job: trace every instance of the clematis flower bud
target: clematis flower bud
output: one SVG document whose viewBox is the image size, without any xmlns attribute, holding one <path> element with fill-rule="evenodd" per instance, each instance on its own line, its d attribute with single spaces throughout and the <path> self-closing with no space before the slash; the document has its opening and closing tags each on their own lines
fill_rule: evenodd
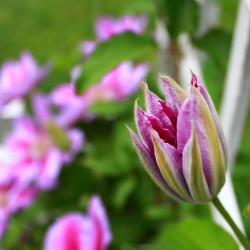
<svg viewBox="0 0 250 250">
<path fill-rule="evenodd" d="M 168 77 L 162 77 L 167 103 L 149 90 L 146 83 L 142 83 L 146 112 L 135 103 L 135 118 L 136 124 L 141 140 L 136 135 L 130 128 L 129 131 L 136 151 L 145 169 L 160 188 L 164 190 L 170 196 L 178 200 L 189 202 L 202 203 L 211 201 L 217 195 L 224 184 L 227 161 L 227 150 L 226 143 L 217 113 L 213 103 L 206 89 L 197 76 L 192 73 L 191 90 L 189 97 L 185 92 L 178 84 Z"/>
</svg>

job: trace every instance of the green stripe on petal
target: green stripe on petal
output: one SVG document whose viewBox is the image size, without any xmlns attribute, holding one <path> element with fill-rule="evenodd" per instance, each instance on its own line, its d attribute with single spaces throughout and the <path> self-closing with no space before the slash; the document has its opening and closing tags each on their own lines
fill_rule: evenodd
<svg viewBox="0 0 250 250">
<path fill-rule="evenodd" d="M 178 159 L 179 155 L 175 148 L 168 144 L 163 142 L 156 133 L 157 132 L 151 131 L 151 135 L 154 146 L 156 160 L 159 168 L 163 177 L 170 187 L 179 195 L 184 199 L 190 202 L 193 202 L 193 199 L 191 197 L 186 184 L 184 178 L 182 171 L 182 165 L 181 158 Z"/>
<path fill-rule="evenodd" d="M 130 134 L 133 144 L 133 145 L 140 160 L 144 168 L 149 175 L 156 184 L 167 194 L 173 198 L 178 200 L 181 201 L 187 201 L 184 199 L 171 189 L 171 188 L 165 181 L 159 169 L 155 160 L 154 158 L 153 160 L 152 154 L 140 140 L 132 130 L 127 126 L 127 128 Z"/>
<path fill-rule="evenodd" d="M 210 147 L 212 160 L 212 168 L 213 185 L 212 194 L 213 196 L 217 195 L 220 190 L 224 184 L 225 182 L 225 171 L 226 167 L 225 164 L 226 164 L 223 151 L 220 143 L 216 126 L 214 120 L 207 104 L 204 99 L 200 93 L 195 87 L 191 86 L 192 92 L 196 97 L 203 115 L 204 123 L 206 127 L 205 132 L 208 139 L 209 145 L 206 146 Z"/>
<path fill-rule="evenodd" d="M 192 198 L 197 202 L 208 202 L 212 199 L 203 171 L 200 150 L 194 124 L 192 120 L 192 129 L 190 138 L 185 146 L 183 153 L 183 170 L 185 179 L 190 191 Z"/>
</svg>

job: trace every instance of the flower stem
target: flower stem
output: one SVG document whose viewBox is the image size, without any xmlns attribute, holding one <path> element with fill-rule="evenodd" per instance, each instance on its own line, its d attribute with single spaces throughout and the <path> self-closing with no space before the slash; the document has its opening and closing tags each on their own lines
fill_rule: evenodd
<svg viewBox="0 0 250 250">
<path fill-rule="evenodd" d="M 250 246 L 248 241 L 246 237 L 244 235 L 240 230 L 231 217 L 222 204 L 218 198 L 219 197 L 215 197 L 212 201 L 213 204 L 224 218 L 228 223 L 231 227 L 238 239 L 244 247 L 246 250 L 250 250 Z"/>
</svg>

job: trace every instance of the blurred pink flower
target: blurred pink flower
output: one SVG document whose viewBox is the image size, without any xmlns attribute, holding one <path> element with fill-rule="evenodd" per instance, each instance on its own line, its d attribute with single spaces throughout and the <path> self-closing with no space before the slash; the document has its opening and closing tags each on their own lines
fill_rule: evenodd
<svg viewBox="0 0 250 250">
<path fill-rule="evenodd" d="M 99 41 L 103 41 L 107 40 L 113 36 L 127 31 L 130 31 L 136 34 L 140 34 L 143 33 L 146 27 L 148 22 L 148 18 L 147 17 L 142 15 L 137 17 L 132 15 L 125 15 L 118 19 L 115 19 L 110 16 L 104 16 L 99 18 L 96 23 L 95 29 L 97 38 Z"/>
<path fill-rule="evenodd" d="M 114 19 L 113 17 L 109 16 L 103 16 L 98 19 L 95 26 L 96 38 L 96 40 L 86 40 L 81 42 L 79 46 L 80 50 L 82 51 L 85 56 L 89 56 L 96 48 L 98 44 L 98 42 L 105 41 L 111 38 L 112 36 L 120 34 L 128 31 L 132 32 L 136 34 L 142 34 L 144 31 L 147 25 L 148 21 L 148 17 L 144 15 L 137 16 L 129 15 L 125 15 L 118 19 Z"/>
<path fill-rule="evenodd" d="M 36 197 L 38 193 L 38 191 L 35 187 L 29 186 L 21 185 L 13 178 L 11 181 L 10 178 L 7 182 L 1 183 L 0 184 L 0 241 L 8 223 L 8 220 L 11 215 L 21 209 L 23 209 L 31 205 L 31 204 Z"/>
<path fill-rule="evenodd" d="M 34 185 L 41 189 L 48 189 L 52 188 L 56 185 L 58 176 L 60 172 L 62 165 L 71 161 L 75 153 L 77 153 L 81 149 L 84 138 L 83 133 L 77 129 L 70 129 L 64 132 L 69 147 L 66 151 L 59 148 L 54 140 L 53 136 L 57 137 L 56 133 L 52 135 L 44 128 L 35 123 L 30 117 L 22 117 L 14 121 L 14 130 L 5 138 L 4 146 L 12 155 L 11 160 L 7 159 L 7 165 L 11 168 L 11 172 L 17 177 L 20 183 L 29 183 L 34 182 Z M 59 142 L 63 138 L 58 138 Z M 9 158 L 8 153 L 5 158 Z M 62 137 L 61 134 L 58 136 Z"/>
<path fill-rule="evenodd" d="M 97 41 L 93 40 L 84 40 L 86 41 L 82 41 L 79 46 L 80 49 L 85 56 L 89 56 L 96 48 L 97 44 Z"/>
<path fill-rule="evenodd" d="M 56 221 L 49 229 L 46 234 L 45 239 L 44 246 L 44 250 L 55 250 L 53 249 L 62 250 L 106 250 L 112 238 L 112 234 L 111 234 L 108 221 L 105 210 L 99 197 L 97 196 L 93 196 L 90 202 L 88 209 L 88 214 L 89 215 L 85 216 L 79 213 L 70 213 L 63 216 Z"/>
<path fill-rule="evenodd" d="M 135 66 L 133 66 L 132 62 L 127 61 L 122 63 L 109 72 L 102 78 L 100 82 L 92 86 L 88 89 L 84 95 L 88 102 L 92 103 L 104 101 L 119 101 L 123 100 L 127 98 L 134 93 L 140 88 L 140 79 L 146 77 L 149 70 L 149 66 L 145 63 L 141 63 Z"/>
<path fill-rule="evenodd" d="M 57 125 L 64 128 L 70 126 L 83 117 L 86 110 L 89 106 L 89 101 L 85 98 L 76 94 L 75 87 L 71 82 L 67 84 L 63 84 L 53 90 L 51 94 L 47 95 L 38 94 L 34 96 L 33 103 L 34 110 L 38 119 L 44 124 L 48 121 L 52 121 Z M 56 112 L 53 112 L 53 109 L 56 110 Z"/>
<path fill-rule="evenodd" d="M 25 95 L 37 84 L 47 75 L 48 71 L 48 67 L 39 67 L 36 62 L 32 56 L 29 52 L 23 52 L 20 57 L 20 61 L 7 61 L 2 65 L 0 73 L 0 107 L 5 104 L 14 99 Z"/>
</svg>

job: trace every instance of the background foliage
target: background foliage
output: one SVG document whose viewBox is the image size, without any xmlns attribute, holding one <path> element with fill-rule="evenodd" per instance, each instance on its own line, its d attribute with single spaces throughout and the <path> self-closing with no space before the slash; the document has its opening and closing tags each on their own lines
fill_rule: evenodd
<svg viewBox="0 0 250 250">
<path fill-rule="evenodd" d="M 77 125 L 85 130 L 87 141 L 83 151 L 71 165 L 62 170 L 58 187 L 54 191 L 42 193 L 38 199 L 28 210 L 21 212 L 13 217 L 3 241 L 3 247 L 7 249 L 40 249 L 45 231 L 56 218 L 68 211 L 84 211 L 90 197 L 94 192 L 100 194 L 108 212 L 114 239 L 109 249 L 131 249 L 139 244 L 148 244 L 155 241 L 159 248 L 167 236 L 169 249 L 184 249 L 176 235 L 184 239 L 182 243 L 187 247 L 190 243 L 193 249 L 202 249 L 199 242 L 192 243 L 191 235 L 185 235 L 191 232 L 212 243 L 208 234 L 217 235 L 218 241 L 214 239 L 215 249 L 222 249 L 220 243 L 233 242 L 225 249 L 238 249 L 230 237 L 209 221 L 210 213 L 207 205 L 194 205 L 177 202 L 165 196 L 155 185 L 144 171 L 134 151 L 124 123 L 134 128 L 133 107 L 134 100 L 142 94 L 138 93 L 120 104 L 106 103 L 92 107 L 92 111 L 99 115 L 92 123 L 81 123 Z M 139 40 L 133 40 L 133 35 L 128 33 L 114 38 L 106 44 L 101 44 L 90 59 L 87 66 L 87 80 L 83 78 L 78 87 L 82 90 L 98 79 L 111 68 L 125 59 L 144 60 L 149 61 L 156 72 L 152 72 L 147 79 L 150 88 L 162 95 L 156 85 L 157 71 L 157 47 L 149 38 L 150 32 L 155 29 L 155 17 L 157 13 L 157 4 L 164 4 L 160 1 L 141 0 L 137 1 L 129 0 L 70 0 L 39 1 L 29 0 L 1 0 L 0 7 L 0 61 L 10 58 L 17 58 L 24 49 L 30 50 L 41 64 L 50 59 L 56 64 L 56 68 L 41 87 L 44 92 L 48 91 L 58 84 L 69 81 L 69 70 L 79 58 L 77 47 L 80 40 L 94 38 L 94 22 L 99 15 L 110 14 L 117 17 L 125 13 L 139 13 L 146 12 L 150 17 L 147 35 Z M 199 17 L 199 4 L 195 1 L 171 1 L 165 1 L 166 12 L 170 15 L 167 26 L 174 42 L 181 31 L 189 32 L 194 45 L 204 53 L 203 70 L 206 84 L 218 109 L 220 104 L 237 7 L 237 2 L 232 0 L 216 0 L 221 10 L 219 25 L 202 36 L 198 36 L 195 31 Z M 250 179 L 249 165 L 250 159 L 250 116 L 248 115 L 233 176 L 233 181 L 241 212 L 249 201 Z M 250 236 L 250 221 L 243 217 L 248 236 Z M 205 220 L 208 232 L 196 229 L 204 227 L 199 220 Z M 124 45 L 122 49 L 118 46 L 117 40 Z M 183 4 L 192 11 L 186 11 Z M 119 58 L 115 55 L 119 49 Z M 148 246 L 144 249 L 152 249 Z"/>
</svg>

